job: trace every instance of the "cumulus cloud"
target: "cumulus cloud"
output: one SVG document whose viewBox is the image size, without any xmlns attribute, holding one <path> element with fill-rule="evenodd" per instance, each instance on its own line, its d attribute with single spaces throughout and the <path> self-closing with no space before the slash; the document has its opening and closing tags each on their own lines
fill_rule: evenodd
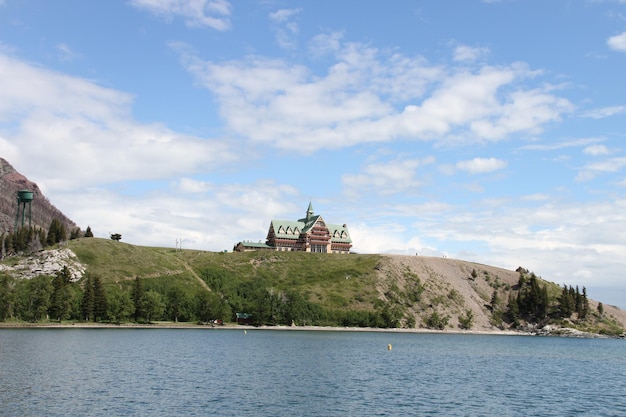
<svg viewBox="0 0 626 417">
<path fill-rule="evenodd" d="M 626 52 L 626 32 L 621 33 L 621 34 L 610 37 L 607 41 L 608 46 L 612 49 L 618 51 L 622 52 Z"/>
<path fill-rule="evenodd" d="M 593 156 L 608 155 L 609 151 L 607 147 L 603 145 L 594 145 L 592 146 L 586 147 L 583 151 L 585 154 Z"/>
<path fill-rule="evenodd" d="M 189 180 L 173 182 L 170 187 L 157 187 L 154 191 L 135 196 L 103 188 L 92 187 L 80 190 L 80 194 L 66 190 L 58 190 L 53 194 L 56 207 L 63 207 L 73 220 L 83 227 L 90 224 L 96 237 L 108 237 L 108 233 L 121 233 L 124 241 L 142 245 L 174 247 L 176 239 L 182 239 L 184 248 L 205 248 L 213 250 L 230 250 L 239 241 L 265 239 L 269 219 L 285 217 L 295 212 L 304 210 L 289 203 L 298 193 L 293 187 L 262 179 L 249 184 L 230 184 L 226 187 L 195 180 L 193 185 Z M 76 204 L 79 198 L 89 200 L 89 205 Z M 181 195 L 179 187 L 184 187 L 185 191 Z"/>
<path fill-rule="evenodd" d="M 472 47 L 465 45 L 459 45 L 454 49 L 453 54 L 453 60 L 461 62 L 472 62 L 481 59 L 489 54 L 489 49 L 485 47 Z"/>
<path fill-rule="evenodd" d="M 496 158 L 474 158 L 474 159 L 465 161 L 461 161 L 456 164 L 456 168 L 459 170 L 465 171 L 471 174 L 478 174 L 487 173 L 499 170 L 504 168 L 507 166 L 507 162 Z"/>
<path fill-rule="evenodd" d="M 221 107 L 221 114 L 233 134 L 280 148 L 308 152 L 324 149 L 338 149 L 369 142 L 383 142 L 396 139 L 446 141 L 461 139 L 467 141 L 501 140 L 522 132 L 539 134 L 546 124 L 559 120 L 561 115 L 572 110 L 571 102 L 558 96 L 548 87 L 524 88 L 523 83 L 538 75 L 521 63 L 507 66 L 483 66 L 475 71 L 430 65 L 423 57 L 409 57 L 396 52 L 385 52 L 363 44 L 341 42 L 338 36 L 317 38 L 318 51 L 332 52 L 335 61 L 323 75 L 306 66 L 291 64 L 283 60 L 252 56 L 241 60 L 221 62 L 204 61 L 186 51 L 182 55 L 183 64 L 205 87 L 213 92 Z"/>
<path fill-rule="evenodd" d="M 277 42 L 280 47 L 284 49 L 294 49 L 297 45 L 297 41 L 295 35 L 297 35 L 299 31 L 299 25 L 292 19 L 302 11 L 299 7 L 298 9 L 281 9 L 269 14 L 269 19 L 274 25 L 274 30 Z"/>
<path fill-rule="evenodd" d="M 29 172 L 48 186 L 54 188 L 73 188 L 86 185 L 107 184 L 127 179 L 160 179 L 183 174 L 205 171 L 235 159 L 235 154 L 224 143 L 177 133 L 159 124 L 140 124 L 131 119 L 133 97 L 129 94 L 100 86 L 90 81 L 61 74 L 43 69 L 0 54 L 0 89 L 2 97 L 0 101 L 0 155 L 15 155 L 11 161 L 16 167 L 29 165 Z"/>
<path fill-rule="evenodd" d="M 619 172 L 626 167 L 626 157 L 617 157 L 613 158 L 609 158 L 604 160 L 594 162 L 586 165 L 581 169 L 576 178 L 577 182 L 582 182 L 589 181 L 595 178 L 600 174 L 615 173 Z"/>
<path fill-rule="evenodd" d="M 199 27 L 206 26 L 221 31 L 230 29 L 230 20 L 231 6 L 228 0 L 131 0 L 130 4 L 139 9 L 146 10 L 170 20 L 176 17 L 182 17 L 185 21 L 186 25 L 190 27 Z"/>
<path fill-rule="evenodd" d="M 369 164 L 363 168 L 361 174 L 346 174 L 342 176 L 342 182 L 349 195 L 357 191 L 364 191 L 386 195 L 398 193 L 414 193 L 423 183 L 416 178 L 416 171 L 418 167 L 434 163 L 434 158 L 429 157 L 422 159 L 400 159 L 387 162 Z"/>
</svg>

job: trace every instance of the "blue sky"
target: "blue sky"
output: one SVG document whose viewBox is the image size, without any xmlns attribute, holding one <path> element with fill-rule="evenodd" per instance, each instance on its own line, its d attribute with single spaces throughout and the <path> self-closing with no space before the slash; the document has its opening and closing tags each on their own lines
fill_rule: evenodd
<svg viewBox="0 0 626 417">
<path fill-rule="evenodd" d="M 120 232 L 127 243 L 174 247 L 180 238 L 186 248 L 229 251 L 238 240 L 264 240 L 271 219 L 296 219 L 303 216 L 309 203 L 330 223 L 347 223 L 359 253 L 398 253 L 453 257 L 514 269 L 521 265 L 554 282 L 587 287 L 590 297 L 626 308 L 626 83 L 626 0 L 552 1 L 284 1 L 170 0 L 84 1 L 0 0 L 0 155 L 41 186 L 48 199 L 82 227 L 91 226 L 97 237 Z"/>
</svg>

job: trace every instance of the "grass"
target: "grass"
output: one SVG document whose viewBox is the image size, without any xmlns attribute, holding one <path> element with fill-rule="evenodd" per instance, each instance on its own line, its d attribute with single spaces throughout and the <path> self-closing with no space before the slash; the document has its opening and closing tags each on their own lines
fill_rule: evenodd
<svg viewBox="0 0 626 417">
<path fill-rule="evenodd" d="M 207 281 L 207 276 L 221 276 L 231 286 L 254 280 L 263 280 L 266 286 L 278 290 L 293 290 L 310 295 L 310 300 L 318 302 L 321 306 L 334 309 L 363 308 L 374 305 L 377 295 L 373 289 L 376 283 L 375 268 L 381 257 L 377 255 L 336 255 L 290 252 L 211 252 L 192 250 L 177 251 L 173 249 L 136 246 L 105 239 L 89 238 L 71 242 L 71 247 L 81 262 L 86 264 L 89 273 L 98 275 L 106 285 L 115 284 L 128 287 L 137 276 L 146 283 L 146 287 L 164 292 L 171 286 L 181 285 L 195 291 L 200 288 L 199 277 Z"/>
</svg>

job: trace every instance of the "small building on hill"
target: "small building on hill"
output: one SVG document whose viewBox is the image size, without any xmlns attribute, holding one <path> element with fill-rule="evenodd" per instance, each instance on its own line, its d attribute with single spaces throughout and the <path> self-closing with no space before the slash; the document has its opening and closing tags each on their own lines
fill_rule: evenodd
<svg viewBox="0 0 626 417">
<path fill-rule="evenodd" d="M 234 251 L 253 251 L 258 250 L 291 251 L 326 253 L 349 253 L 352 246 L 351 238 L 346 224 L 339 225 L 326 223 L 320 214 L 315 216 L 311 202 L 304 217 L 296 221 L 280 220 L 271 220 L 265 243 L 245 242 L 240 242 L 234 247 Z"/>
</svg>

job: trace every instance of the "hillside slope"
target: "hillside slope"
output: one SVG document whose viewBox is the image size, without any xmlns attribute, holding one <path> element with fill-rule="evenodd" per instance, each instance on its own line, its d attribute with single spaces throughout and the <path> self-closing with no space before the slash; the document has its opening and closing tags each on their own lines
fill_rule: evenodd
<svg viewBox="0 0 626 417">
<path fill-rule="evenodd" d="M 455 259 L 412 256 L 380 255 L 336 255 L 305 253 L 267 252 L 230 253 L 143 247 L 99 238 L 82 238 L 73 241 L 66 247 L 57 251 L 61 254 L 52 265 L 62 266 L 68 249 L 75 253 L 80 265 L 72 264 L 73 269 L 99 276 L 106 285 L 130 290 L 136 278 L 140 278 L 146 287 L 165 294 L 175 286 L 191 293 L 210 292 L 231 288 L 231 297 L 242 288 L 259 288 L 266 292 L 276 294 L 298 293 L 314 304 L 327 311 L 379 312 L 394 311 L 399 315 L 399 326 L 409 328 L 427 327 L 427 319 L 434 313 L 449 319 L 444 329 L 459 330 L 460 320 L 470 312 L 473 317 L 472 331 L 497 330 L 492 320 L 491 299 L 495 289 L 505 301 L 510 290 L 515 290 L 520 274 L 514 271 Z M 25 278 L 31 278 L 35 269 L 51 275 L 51 271 L 37 265 L 32 256 L 21 260 L 5 261 L 0 269 Z M 605 316 L 626 328 L 626 312 L 612 306 L 604 305 Z M 561 291 L 558 285 L 541 280 L 553 298 Z M 595 312 L 598 302 L 590 299 L 590 309 Z M 39 256 L 50 259 L 50 251 L 46 251 Z M 81 276 L 76 276 L 75 280 L 81 281 Z"/>
</svg>

